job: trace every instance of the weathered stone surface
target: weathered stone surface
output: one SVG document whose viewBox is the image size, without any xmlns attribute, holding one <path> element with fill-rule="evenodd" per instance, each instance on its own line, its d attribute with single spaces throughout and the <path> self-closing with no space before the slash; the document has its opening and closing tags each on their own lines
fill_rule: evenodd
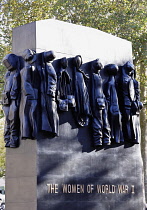
<svg viewBox="0 0 147 210">
<path fill-rule="evenodd" d="M 6 155 L 6 209 L 9 210 L 36 210 L 37 202 L 37 174 L 36 176 L 37 170 L 36 163 L 37 161 L 36 150 L 36 141 L 32 141 L 28 140 L 24 141 L 24 140 L 20 142 L 20 147 L 16 149 L 13 149 L 7 148 Z"/>
<path fill-rule="evenodd" d="M 49 136 L 42 133 L 39 134 L 37 141 L 26 140 L 22 141 L 18 149 L 7 149 L 6 196 L 6 210 L 25 210 L 49 210 L 67 209 L 80 210 L 113 210 L 144 210 L 143 176 L 142 157 L 141 159 L 140 145 L 135 145 L 131 147 L 128 145 L 113 145 L 102 149 L 98 151 L 94 151 L 91 132 L 91 127 L 78 128 L 75 122 L 72 111 L 65 113 L 60 113 L 60 136 L 55 138 L 49 138 Z M 19 55 L 27 48 L 31 48 L 39 52 L 47 50 L 54 50 L 57 58 L 53 63 L 54 67 L 58 70 L 58 59 L 66 56 L 69 60 L 68 72 L 72 76 L 72 57 L 81 54 L 84 63 L 81 68 L 88 74 L 90 71 L 90 61 L 100 58 L 104 64 L 115 63 L 122 66 L 126 61 L 132 61 L 132 52 L 131 43 L 125 40 L 113 36 L 97 30 L 82 26 L 79 26 L 55 20 L 42 20 L 13 29 L 13 52 Z M 72 184 L 84 186 L 84 193 L 63 193 L 63 184 Z M 58 193 L 48 193 L 48 189 L 47 184 L 58 184 Z M 120 186 L 124 186 L 126 190 L 121 193 L 117 192 Z M 88 190 L 90 185 L 94 188 L 90 194 Z M 101 187 L 101 192 L 97 193 L 97 185 Z M 109 194 L 106 190 L 106 186 L 110 187 Z M 113 185 L 115 188 L 115 193 L 111 192 Z"/>
<path fill-rule="evenodd" d="M 11 202 L 13 203 L 8 203 L 7 205 L 7 209 L 16 210 L 36 210 L 37 209 L 37 205 L 36 202 L 30 202 L 32 203 L 26 202 L 28 203 L 24 202 L 26 203 L 21 203 Z"/>
<path fill-rule="evenodd" d="M 48 162 L 39 154 L 40 159 L 39 164 L 39 170 L 42 171 L 45 166 L 48 171 L 45 171 L 44 175 L 38 176 L 39 183 L 38 188 L 40 193 L 38 199 L 38 210 L 40 205 L 49 205 L 51 209 L 65 208 L 64 206 L 70 203 L 72 207 L 70 208 L 81 209 L 85 208 L 88 209 L 112 209 L 116 210 L 120 208 L 129 209 L 144 209 L 144 196 L 143 191 L 142 168 L 142 162 L 139 144 L 132 147 L 127 148 L 123 145 L 118 146 L 114 145 L 103 149 L 99 151 L 92 151 L 88 153 L 86 152 L 82 153 L 81 143 L 78 141 L 78 137 L 75 137 L 76 146 L 74 151 L 62 150 L 64 151 L 59 150 L 55 153 L 46 148 L 48 151 L 48 156 L 46 153 L 46 156 L 50 157 L 49 153 L 52 153 L 57 159 L 52 162 L 52 158 L 46 158 L 51 161 L 49 166 Z M 84 185 L 84 193 L 63 193 L 62 188 L 63 184 L 79 184 Z M 52 193 L 47 193 L 47 184 L 54 184 L 58 184 L 59 188 L 58 194 Z M 109 192 L 103 190 L 98 193 L 96 188 L 98 184 L 99 186 L 106 185 L 110 188 Z M 87 185 L 92 184 L 94 188 L 91 194 L 87 192 Z M 112 185 L 115 186 L 115 191 L 116 192 L 112 193 Z M 41 141 L 38 141 L 38 148 L 40 147 Z M 124 187 L 125 191 L 119 191 Z M 47 200 L 53 201 L 53 203 L 47 202 Z M 46 139 L 46 141 L 50 141 L 50 139 Z M 62 142 L 65 144 L 65 141 Z M 81 152 L 79 151 L 81 148 Z M 59 139 L 60 142 L 60 136 Z"/>
</svg>

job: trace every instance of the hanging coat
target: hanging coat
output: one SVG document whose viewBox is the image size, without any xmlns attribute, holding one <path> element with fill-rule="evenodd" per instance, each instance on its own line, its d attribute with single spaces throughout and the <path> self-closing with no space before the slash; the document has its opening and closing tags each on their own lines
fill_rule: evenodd
<svg viewBox="0 0 147 210">
<path fill-rule="evenodd" d="M 54 68 L 51 63 L 46 63 L 45 67 L 46 73 L 47 82 L 46 91 L 46 98 L 47 114 L 50 125 L 51 125 L 52 133 L 55 136 L 59 136 L 59 117 L 57 111 L 56 96 L 57 80 L 57 76 Z"/>
<path fill-rule="evenodd" d="M 4 139 L 6 143 L 5 147 L 18 147 L 19 145 L 19 137 L 20 133 L 19 122 L 19 111 L 20 93 L 20 70 L 14 70 L 10 72 L 8 71 L 5 76 L 5 85 L 3 95 L 3 108 L 5 115 L 5 124 L 4 135 Z"/>
<path fill-rule="evenodd" d="M 110 143 L 110 130 L 107 113 L 107 106 L 105 97 L 103 93 L 102 86 L 102 79 L 100 75 L 100 74 L 93 73 L 92 76 L 92 90 L 91 88 L 92 94 L 92 113 L 93 117 L 92 120 L 93 138 L 94 144 L 95 146 L 99 146 L 103 144 L 109 145 Z"/>
<path fill-rule="evenodd" d="M 91 115 L 90 110 L 89 96 L 86 84 L 86 80 L 90 79 L 89 78 L 82 70 L 78 69 L 75 72 L 75 90 L 75 94 L 76 108 L 75 106 L 76 117 L 77 121 L 80 126 L 87 126 L 89 123 L 89 116 Z"/>
<path fill-rule="evenodd" d="M 43 60 L 42 67 L 41 66 L 39 72 L 41 79 L 41 102 L 41 130 L 49 132 L 50 134 L 54 136 L 58 136 L 59 134 L 59 119 L 57 111 L 56 96 L 57 80 L 57 76 L 54 68 L 51 63 L 48 63 L 44 61 Z"/>
<path fill-rule="evenodd" d="M 69 109 L 69 107 L 74 107 L 76 106 L 75 99 L 74 94 L 73 96 L 72 85 L 72 80 L 70 76 L 66 70 L 65 69 L 61 69 L 60 73 L 58 73 L 57 86 L 57 98 L 58 102 L 59 110 L 64 111 L 68 111 Z"/>
<path fill-rule="evenodd" d="M 138 141 L 135 136 L 136 118 L 136 111 L 133 111 L 137 108 L 134 109 L 134 104 L 136 107 L 136 103 L 135 100 L 136 100 L 134 83 L 132 77 L 131 78 L 131 73 L 127 68 L 125 64 L 122 68 L 122 74 L 120 79 L 118 80 L 117 89 L 119 101 L 119 105 L 122 116 L 122 128 L 123 132 L 124 140 L 129 142 L 132 143 L 138 143 Z"/>
<path fill-rule="evenodd" d="M 21 77 L 21 93 L 20 112 L 19 110 L 20 115 L 21 131 L 21 135 L 22 139 L 35 139 L 37 136 L 38 131 L 37 120 L 37 111 L 38 93 L 38 89 L 39 85 L 38 80 L 38 72 L 37 68 L 33 65 L 33 66 L 26 63 L 26 66 L 22 69 L 20 73 Z"/>
<path fill-rule="evenodd" d="M 104 85 L 104 92 L 108 105 L 108 116 L 111 132 L 111 138 L 117 143 L 123 142 L 122 126 L 121 121 L 121 114 L 119 108 L 117 94 L 115 85 L 115 81 L 114 76 L 110 76 L 108 80 Z"/>
</svg>

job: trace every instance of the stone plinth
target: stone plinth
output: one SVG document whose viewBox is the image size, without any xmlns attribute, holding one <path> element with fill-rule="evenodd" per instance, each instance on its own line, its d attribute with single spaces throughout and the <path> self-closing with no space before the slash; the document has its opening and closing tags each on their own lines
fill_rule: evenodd
<svg viewBox="0 0 147 210">
<path fill-rule="evenodd" d="M 37 140 L 22 140 L 18 149 L 7 149 L 6 160 L 6 209 L 9 210 L 56 210 L 60 209 L 93 210 L 99 209 L 100 210 L 141 210 L 145 209 L 144 205 L 143 176 L 143 169 L 140 149 L 140 145 L 128 146 L 130 145 L 118 145 L 114 144 L 98 151 L 94 151 L 90 126 L 79 128 L 75 122 L 71 109 L 69 112 L 59 114 L 60 120 L 60 136 L 55 138 L 51 138 L 43 133 L 39 133 Z M 90 73 L 90 61 L 100 58 L 104 65 L 110 63 L 121 65 L 128 61 L 132 61 L 132 48 L 131 43 L 127 41 L 108 34 L 98 30 L 86 27 L 67 23 L 55 20 L 44 20 L 35 22 L 13 29 L 13 52 L 20 56 L 24 49 L 30 48 L 40 52 L 50 50 L 54 50 L 56 55 L 56 60 L 52 63 L 57 71 L 58 69 L 58 59 L 66 56 L 69 60 L 68 71 L 70 75 L 72 71 L 72 58 L 79 54 L 83 57 L 83 64 L 82 68 L 86 73 Z M 82 189 L 72 193 L 63 191 L 64 184 L 83 187 Z M 57 188 L 54 192 L 50 193 L 48 188 L 49 184 L 56 184 Z"/>
</svg>

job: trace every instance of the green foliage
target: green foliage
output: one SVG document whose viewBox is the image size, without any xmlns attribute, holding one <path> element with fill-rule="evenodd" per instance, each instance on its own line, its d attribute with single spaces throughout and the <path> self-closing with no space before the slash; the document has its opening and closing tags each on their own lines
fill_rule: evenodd
<svg viewBox="0 0 147 210">
<path fill-rule="evenodd" d="M 147 17 L 146 13 L 147 9 L 147 0 L 96 0 L 74 0 L 76 1 L 68 0 L 7 0 L 1 0 L 1 32 L 2 30 L 1 36 L 5 44 L 9 46 L 8 52 L 10 48 L 12 40 L 12 28 L 34 21 L 40 20 L 42 19 L 53 18 L 77 24 L 93 27 L 112 34 L 126 39 L 133 42 L 133 50 L 135 62 L 138 65 L 140 61 L 144 61 L 147 66 L 147 62 L 145 58 L 147 55 Z"/>
<path fill-rule="evenodd" d="M 4 84 L 4 80 L 5 70 L 6 72 L 4 65 L 3 66 L 1 61 L 0 64 L 0 97 L 3 89 Z M 8 52 L 9 54 L 9 47 L 8 47 L 5 45 L 1 43 L 0 44 L 0 50 L 1 48 L 0 55 L 0 62 L 3 58 L 5 54 L 6 55 Z M 1 101 L 1 97 L 0 99 Z"/>
<path fill-rule="evenodd" d="M 112 34 L 128 40 L 132 42 L 133 50 L 133 55 L 134 63 L 138 72 L 138 75 L 140 75 L 139 79 L 142 85 L 141 87 L 144 88 L 143 84 L 145 84 L 147 78 L 146 74 L 147 64 L 147 15 L 147 1 L 145 0 L 89 0 L 26 0 L 1 0 L 1 8 L 0 10 L 1 24 L 0 28 L 1 34 L 0 36 L 1 40 L 0 48 L 1 46 L 0 61 L 3 56 L 11 51 L 12 41 L 12 28 L 31 22 L 39 20 L 44 19 L 52 18 L 86 26 L 92 27 Z M 2 88 L 3 84 L 4 67 L 0 63 L 0 93 Z M 144 95 L 141 95 L 143 101 L 145 101 Z M 141 91 L 145 93 L 145 89 Z"/>
</svg>

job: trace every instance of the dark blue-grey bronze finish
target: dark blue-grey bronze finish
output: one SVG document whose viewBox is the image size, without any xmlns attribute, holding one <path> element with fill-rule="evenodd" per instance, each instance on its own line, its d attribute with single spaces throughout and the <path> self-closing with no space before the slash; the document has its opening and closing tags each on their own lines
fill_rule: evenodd
<svg viewBox="0 0 147 210">
<path fill-rule="evenodd" d="M 57 83 L 57 77 L 56 72 L 50 61 L 52 61 L 55 57 L 54 53 L 51 51 L 47 52 L 44 52 L 43 55 L 43 59 L 42 63 L 44 67 L 42 68 L 40 74 L 41 72 L 42 77 L 41 81 L 42 85 L 42 94 L 41 92 L 42 97 L 41 101 L 42 105 L 41 104 L 42 116 L 41 115 L 42 122 L 42 126 L 41 130 L 44 131 L 48 131 L 51 135 L 56 136 L 60 135 L 59 134 L 59 119 L 57 111 L 56 97 Z"/>
<path fill-rule="evenodd" d="M 107 101 L 108 107 L 108 118 L 110 126 L 111 132 L 111 140 L 114 140 L 114 142 L 119 143 L 124 141 L 122 131 L 121 113 L 120 112 L 119 107 L 117 94 L 115 82 L 115 77 L 117 74 L 118 70 L 118 66 L 114 64 L 109 64 L 104 67 L 104 71 L 106 72 L 108 76 L 108 80 L 104 83 L 103 87 L 105 96 Z"/>
<path fill-rule="evenodd" d="M 20 61 L 20 57 L 13 54 L 9 54 L 3 58 L 3 62 L 8 70 L 5 76 L 5 84 L 3 94 L 3 109 L 6 117 L 5 126 L 4 136 L 6 144 L 6 147 L 18 147 L 19 143 L 19 136 L 21 136 L 21 139 L 36 139 L 37 135 L 40 130 L 49 132 L 49 136 L 55 136 L 59 135 L 59 119 L 57 111 L 56 98 L 56 93 L 57 79 L 56 72 L 51 63 L 50 63 L 55 57 L 54 53 L 51 51 L 36 54 L 33 50 L 28 49 L 24 51 Z M 22 60 L 23 57 L 24 63 Z"/>
<path fill-rule="evenodd" d="M 72 79 L 66 69 L 67 69 L 68 65 L 68 61 L 66 57 L 65 57 L 61 59 L 60 62 L 61 67 L 58 73 L 58 77 L 57 94 L 57 98 L 58 102 L 59 110 L 64 111 L 69 111 L 67 110 L 71 107 L 76 107 L 75 98 L 73 94 L 72 85 Z"/>
<path fill-rule="evenodd" d="M 3 63 L 7 69 L 8 70 L 5 75 L 5 83 L 4 90 L 2 96 L 3 94 L 2 104 L 3 102 L 3 108 L 5 115 L 5 123 L 4 134 L 5 146 L 7 147 L 11 147 L 13 148 L 18 147 L 19 143 L 20 128 L 19 121 L 19 112 L 20 92 L 20 66 L 19 57 L 14 54 L 9 54 L 5 56 L 3 60 Z"/>
<path fill-rule="evenodd" d="M 5 136 L 6 147 L 18 147 L 19 143 L 19 136 L 23 139 L 36 139 L 39 131 L 47 132 L 49 137 L 59 136 L 59 117 L 57 111 L 57 103 L 59 111 L 68 111 L 71 107 L 74 111 L 74 115 L 78 126 L 92 126 L 92 141 L 95 147 L 111 144 L 111 140 L 117 143 L 121 143 L 125 141 L 130 142 L 133 144 L 139 143 L 140 139 L 139 113 L 142 107 L 139 95 L 139 85 L 135 77 L 135 72 L 134 65 L 129 62 L 120 67 L 119 74 L 115 82 L 115 78 L 118 72 L 118 67 L 114 64 L 109 64 L 104 67 L 104 69 L 99 59 L 94 60 L 91 64 L 91 69 L 88 76 L 83 70 L 80 69 L 82 62 L 82 57 L 78 55 L 72 59 L 72 67 L 73 71 L 70 75 L 67 70 L 68 66 L 68 61 L 66 57 L 58 60 L 58 72 L 51 63 L 55 58 L 53 51 L 39 53 L 35 53 L 32 49 L 28 49 L 23 52 L 22 57 L 24 60 L 20 68 L 20 57 L 13 54 L 9 54 L 2 60 L 8 70 L 5 76 L 5 85 L 3 95 L 3 109 L 5 113 L 6 119 L 4 136 Z M 102 69 L 106 74 L 108 79 L 103 86 L 102 78 L 100 74 Z M 91 78 L 91 86 L 88 91 L 87 85 L 87 81 L 89 81 L 89 74 Z"/>
<path fill-rule="evenodd" d="M 23 57 L 25 61 L 25 65 L 23 69 L 22 69 L 20 73 L 21 77 L 21 93 L 20 112 L 20 122 L 21 138 L 24 139 L 35 139 L 37 134 L 37 108 L 39 96 L 38 94 L 39 82 L 38 84 L 39 77 L 37 69 L 37 64 L 36 66 L 37 61 L 35 52 L 31 51 L 33 50 L 27 49 L 29 50 L 25 50 L 23 54 Z"/>
<path fill-rule="evenodd" d="M 79 126 L 86 126 L 89 124 L 90 108 L 89 96 L 86 84 L 86 82 L 89 78 L 90 77 L 83 72 L 80 68 L 82 64 L 82 57 L 79 55 L 78 55 L 73 59 L 74 73 L 74 84 L 75 98 L 76 102 L 75 113 L 77 122 Z"/>
<path fill-rule="evenodd" d="M 139 87 L 138 83 L 134 78 L 134 70 L 135 72 L 134 66 L 131 62 L 127 62 L 121 67 L 120 72 L 121 70 L 119 78 L 117 80 L 117 89 L 119 104 L 120 109 L 122 116 L 122 128 L 123 132 L 124 140 L 129 142 L 133 144 L 138 144 L 140 141 L 140 135 L 139 116 L 139 111 L 140 111 L 142 107 L 142 103 L 138 100 L 140 100 L 139 95 Z"/>
<path fill-rule="evenodd" d="M 107 105 L 105 97 L 103 92 L 102 85 L 102 79 L 100 74 L 101 68 L 102 70 L 102 65 L 98 58 L 96 60 L 92 62 L 92 69 L 91 67 L 92 73 L 92 87 L 91 91 L 92 99 L 92 112 L 93 116 L 92 120 L 93 136 L 94 145 L 97 146 L 101 146 L 102 144 L 106 145 L 110 145 L 110 129 L 108 121 L 107 110 Z"/>
</svg>

